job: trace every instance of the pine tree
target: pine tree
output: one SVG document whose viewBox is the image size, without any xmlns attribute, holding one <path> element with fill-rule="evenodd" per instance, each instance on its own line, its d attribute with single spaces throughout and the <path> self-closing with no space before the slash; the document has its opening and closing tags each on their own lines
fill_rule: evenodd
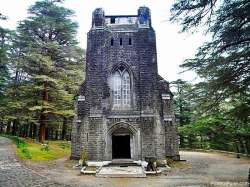
<svg viewBox="0 0 250 187">
<path fill-rule="evenodd" d="M 250 96 L 250 43 L 250 0 L 224 0 L 220 1 L 216 0 L 196 0 L 192 1 L 182 0 L 178 0 L 172 7 L 172 16 L 171 20 L 179 22 L 182 27 L 182 31 L 192 31 L 201 28 L 206 29 L 206 34 L 212 36 L 211 40 L 203 44 L 198 50 L 194 58 L 186 60 L 181 66 L 187 70 L 194 70 L 202 80 L 195 85 L 194 92 L 196 103 L 199 109 L 200 118 L 194 119 L 187 128 L 197 130 L 196 126 L 200 126 L 201 133 L 210 132 L 215 137 L 216 133 L 220 130 L 220 136 L 216 136 L 214 140 L 219 137 L 229 144 L 235 144 L 239 152 L 239 147 L 245 147 L 246 152 L 250 150 L 250 123 Z M 215 130 L 211 131 L 212 127 Z"/>
<path fill-rule="evenodd" d="M 21 86 L 26 107 L 31 114 L 31 116 L 34 122 L 39 124 L 39 141 L 44 142 L 46 134 L 46 129 L 49 125 L 62 123 L 63 118 L 69 118 L 74 115 L 73 104 L 73 98 L 77 86 L 83 78 L 83 51 L 77 45 L 76 37 L 77 29 L 77 23 L 71 20 L 74 12 L 60 5 L 62 1 L 43 0 L 37 2 L 28 9 L 29 17 L 21 22 L 20 23 L 17 29 L 18 37 L 18 45 L 21 46 L 20 51 L 22 58 L 21 68 L 23 72 L 24 76 Z"/>
<path fill-rule="evenodd" d="M 192 97 L 191 99 L 192 91 L 192 85 L 184 80 L 178 79 L 178 80 L 171 82 L 171 87 L 173 87 L 174 93 L 173 91 L 174 97 L 175 115 L 179 122 L 179 127 L 182 127 L 189 124 L 191 122 L 192 112 L 191 110 L 193 110 L 192 105 Z M 180 143 L 183 147 L 186 141 L 186 137 L 181 134 L 180 135 Z M 191 139 L 190 135 L 187 139 L 189 140 Z"/>
<path fill-rule="evenodd" d="M 250 76 L 249 72 L 250 68 L 250 0 L 239 0 L 219 1 L 215 0 L 207 1 L 202 1 L 198 0 L 192 1 L 180 0 L 172 6 L 172 12 L 173 14 L 172 21 L 180 21 L 183 29 L 183 31 L 193 29 L 203 24 L 210 27 L 202 26 L 207 29 L 207 33 L 213 36 L 211 41 L 206 43 L 200 47 L 196 55 L 193 59 L 189 59 L 181 66 L 185 68 L 196 71 L 203 80 L 208 92 L 209 96 L 214 102 L 213 104 L 219 103 L 225 99 L 230 98 L 235 94 L 245 95 L 249 93 Z"/>
<path fill-rule="evenodd" d="M 4 113 L 6 110 L 6 105 L 8 98 L 6 94 L 6 90 L 10 81 L 10 75 L 9 66 L 10 62 L 9 59 L 10 51 L 10 47 L 12 42 L 12 38 L 14 34 L 14 31 L 1 27 L 0 28 L 0 121 L 2 124 L 5 120 L 4 115 L 5 117 Z M 5 21 L 7 18 L 0 13 L 0 21 Z"/>
</svg>

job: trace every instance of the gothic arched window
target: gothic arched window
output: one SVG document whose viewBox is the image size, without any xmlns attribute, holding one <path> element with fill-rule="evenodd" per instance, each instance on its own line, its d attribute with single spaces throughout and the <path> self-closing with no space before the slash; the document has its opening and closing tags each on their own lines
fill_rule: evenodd
<svg viewBox="0 0 250 187">
<path fill-rule="evenodd" d="M 131 81 L 130 76 L 128 72 L 125 68 L 121 67 L 119 69 L 114 72 L 112 77 L 113 81 L 112 87 L 113 95 L 113 109 L 129 109 L 131 105 Z"/>
</svg>

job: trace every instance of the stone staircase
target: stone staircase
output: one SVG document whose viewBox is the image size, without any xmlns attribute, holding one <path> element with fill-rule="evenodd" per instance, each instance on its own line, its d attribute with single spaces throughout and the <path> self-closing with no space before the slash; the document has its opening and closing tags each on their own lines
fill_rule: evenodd
<svg viewBox="0 0 250 187">
<path fill-rule="evenodd" d="M 101 168 L 96 174 L 97 177 L 114 177 L 121 178 L 126 177 L 137 178 L 146 177 L 146 175 L 144 169 L 140 164 L 133 161 L 129 159 L 114 159 L 116 160 L 112 160 L 112 162 L 105 166 L 102 166 Z"/>
</svg>

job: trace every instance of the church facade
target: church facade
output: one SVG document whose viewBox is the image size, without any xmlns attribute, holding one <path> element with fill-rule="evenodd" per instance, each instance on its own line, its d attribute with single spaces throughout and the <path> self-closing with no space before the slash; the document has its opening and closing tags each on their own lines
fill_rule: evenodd
<svg viewBox="0 0 250 187">
<path fill-rule="evenodd" d="M 178 137 L 173 110 L 173 96 L 169 88 L 169 83 L 158 75 L 157 64 L 156 42 L 155 33 L 151 25 L 151 17 L 149 8 L 145 7 L 139 7 L 137 15 L 105 15 L 104 10 L 99 8 L 93 11 L 92 20 L 92 26 L 87 36 L 86 69 L 86 77 L 84 82 L 79 89 L 78 98 L 76 105 L 76 114 L 72 130 L 72 153 L 71 158 L 75 159 L 79 158 L 81 151 L 84 150 L 88 153 L 88 159 L 98 161 L 117 159 L 145 160 L 146 157 L 154 157 L 160 160 L 164 160 L 167 156 L 175 159 L 179 159 Z"/>
</svg>

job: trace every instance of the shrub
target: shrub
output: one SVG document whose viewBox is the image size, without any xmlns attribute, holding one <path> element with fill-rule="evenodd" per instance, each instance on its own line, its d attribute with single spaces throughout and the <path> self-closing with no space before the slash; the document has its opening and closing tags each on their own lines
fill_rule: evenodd
<svg viewBox="0 0 250 187">
<path fill-rule="evenodd" d="M 18 137 L 14 136 L 11 136 L 13 137 L 9 137 L 13 140 L 14 140 L 15 144 L 16 144 L 17 148 L 22 148 L 20 149 L 25 148 L 27 147 L 27 143 L 22 139 Z"/>
<path fill-rule="evenodd" d="M 30 159 L 32 158 L 32 156 L 30 152 L 27 148 L 23 148 L 25 149 L 22 149 L 22 152 L 25 158 Z"/>
<path fill-rule="evenodd" d="M 174 167 L 175 163 L 176 162 L 172 159 L 170 158 L 165 159 L 167 160 L 167 165 L 171 167 Z"/>
<path fill-rule="evenodd" d="M 47 151 L 48 152 L 50 148 L 49 147 L 49 142 L 46 142 L 43 144 L 42 145 L 41 151 Z"/>
<path fill-rule="evenodd" d="M 81 152 L 80 156 L 80 160 L 82 160 L 82 166 L 85 166 L 86 164 L 87 159 L 88 161 L 88 154 L 86 150 L 87 149 L 83 149 Z"/>
</svg>

